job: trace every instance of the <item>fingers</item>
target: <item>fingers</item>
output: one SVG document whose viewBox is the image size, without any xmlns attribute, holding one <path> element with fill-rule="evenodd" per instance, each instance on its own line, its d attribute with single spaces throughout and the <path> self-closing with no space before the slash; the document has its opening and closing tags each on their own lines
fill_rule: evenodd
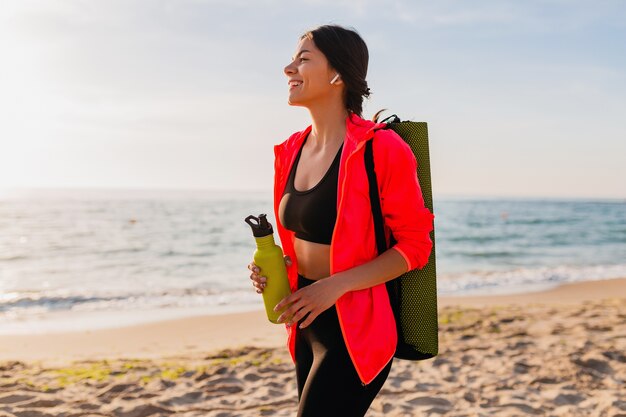
<svg viewBox="0 0 626 417">
<path fill-rule="evenodd" d="M 308 310 L 307 308 L 303 307 L 297 311 L 295 315 L 288 320 L 287 324 L 293 324 L 298 322 L 305 317 L 306 317 L 306 321 L 310 323 L 313 312 Z M 304 327 L 301 323 L 300 328 Z"/>
<path fill-rule="evenodd" d="M 260 275 L 260 270 L 258 266 L 252 262 L 248 265 L 248 269 L 252 271 L 250 275 L 250 279 L 252 280 L 252 283 L 255 288 L 257 293 L 262 293 L 266 285 L 266 281 L 267 281 L 266 277 Z"/>
<path fill-rule="evenodd" d="M 295 316 L 305 305 L 304 301 L 297 296 L 297 293 L 294 293 L 282 300 L 274 309 L 274 311 L 280 311 L 284 308 L 286 309 L 281 314 L 276 321 L 281 322 L 289 320 L 291 322 L 295 321 L 294 318 Z M 278 307 L 280 306 L 284 306 L 286 307 Z"/>
<path fill-rule="evenodd" d="M 302 329 L 306 327 L 312 323 L 314 319 L 318 316 L 318 313 L 311 311 L 306 318 L 301 324 L 300 322 L 299 328 Z"/>
<path fill-rule="evenodd" d="M 260 275 L 260 268 L 253 262 L 248 263 L 247 267 L 252 273 L 250 274 L 250 278 L 253 282 L 252 283 L 255 288 L 257 293 L 262 293 L 266 285 L 267 278 Z M 291 258 L 287 255 L 285 255 L 284 258 L 285 263 L 287 266 L 291 266 L 292 262 Z"/>
<path fill-rule="evenodd" d="M 291 307 L 281 314 L 277 320 L 280 323 L 285 321 L 287 325 L 291 325 L 298 322 L 305 317 L 307 318 L 299 326 L 301 329 L 306 327 L 318 316 L 317 312 L 313 310 L 309 310 L 307 305 L 304 305 L 300 303 L 293 303 Z"/>
<path fill-rule="evenodd" d="M 284 310 L 277 320 L 278 323 L 284 322 L 288 325 L 291 325 L 300 321 L 301 319 L 306 318 L 299 326 L 301 329 L 306 327 L 311 324 L 316 317 L 320 314 L 319 307 L 313 303 L 304 296 L 305 289 L 301 289 L 284 298 L 274 307 L 274 311 L 279 311 Z"/>
<path fill-rule="evenodd" d="M 300 290 L 299 290 L 295 292 L 282 299 L 273 309 L 276 313 L 277 312 L 282 310 L 291 303 L 293 307 L 293 304 L 301 298 L 301 294 L 302 294 Z"/>
</svg>

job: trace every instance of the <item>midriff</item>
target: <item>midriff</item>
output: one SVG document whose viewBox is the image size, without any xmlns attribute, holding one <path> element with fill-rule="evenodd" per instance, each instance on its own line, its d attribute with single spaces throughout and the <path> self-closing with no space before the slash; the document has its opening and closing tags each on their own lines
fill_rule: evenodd
<svg viewBox="0 0 626 417">
<path fill-rule="evenodd" d="M 328 277 L 330 274 L 330 245 L 317 243 L 295 238 L 294 248 L 298 262 L 298 273 L 311 280 L 316 280 Z"/>
</svg>

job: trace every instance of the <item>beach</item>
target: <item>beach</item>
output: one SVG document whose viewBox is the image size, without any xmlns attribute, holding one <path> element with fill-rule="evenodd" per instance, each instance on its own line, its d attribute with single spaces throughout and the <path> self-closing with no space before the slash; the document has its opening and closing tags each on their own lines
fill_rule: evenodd
<svg viewBox="0 0 626 417">
<path fill-rule="evenodd" d="M 439 353 L 435 358 L 416 362 L 395 359 L 389 378 L 371 407 L 368 416 L 576 416 L 626 416 L 626 398 L 623 387 L 626 380 L 626 278 L 563 284 L 550 290 L 509 295 L 438 297 Z M 286 334 L 283 326 L 269 323 L 261 310 L 252 312 L 199 316 L 110 329 L 29 335 L 0 335 L 0 416 L 116 416 L 125 417 L 156 416 L 294 416 L 297 408 L 295 373 L 285 345 Z"/>
</svg>

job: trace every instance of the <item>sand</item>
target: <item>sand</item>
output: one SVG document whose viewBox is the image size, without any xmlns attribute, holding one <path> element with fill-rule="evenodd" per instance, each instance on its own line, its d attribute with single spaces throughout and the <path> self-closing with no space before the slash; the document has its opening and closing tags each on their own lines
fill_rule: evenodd
<svg viewBox="0 0 626 417">
<path fill-rule="evenodd" d="M 439 298 L 439 356 L 420 362 L 395 360 L 389 378 L 366 416 L 590 416 L 626 416 L 626 278 L 567 284 L 548 291 L 514 295 Z M 268 322 L 261 311 L 218 316 L 201 316 L 112 329 L 23 336 L 0 336 L 0 416 L 129 416 L 294 416 L 297 408 L 297 393 L 293 365 L 286 349 L 284 327 Z"/>
</svg>

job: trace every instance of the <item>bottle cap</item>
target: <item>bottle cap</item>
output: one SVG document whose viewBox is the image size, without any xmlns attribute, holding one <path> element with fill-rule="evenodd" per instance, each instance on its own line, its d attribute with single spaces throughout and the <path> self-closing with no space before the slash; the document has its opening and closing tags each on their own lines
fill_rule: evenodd
<svg viewBox="0 0 626 417">
<path fill-rule="evenodd" d="M 249 224 L 252 229 L 254 237 L 262 237 L 273 234 L 273 230 L 271 224 L 267 221 L 266 214 L 261 214 L 257 217 L 251 215 L 245 218 L 245 222 Z M 252 222 L 253 219 L 256 222 Z"/>
</svg>

